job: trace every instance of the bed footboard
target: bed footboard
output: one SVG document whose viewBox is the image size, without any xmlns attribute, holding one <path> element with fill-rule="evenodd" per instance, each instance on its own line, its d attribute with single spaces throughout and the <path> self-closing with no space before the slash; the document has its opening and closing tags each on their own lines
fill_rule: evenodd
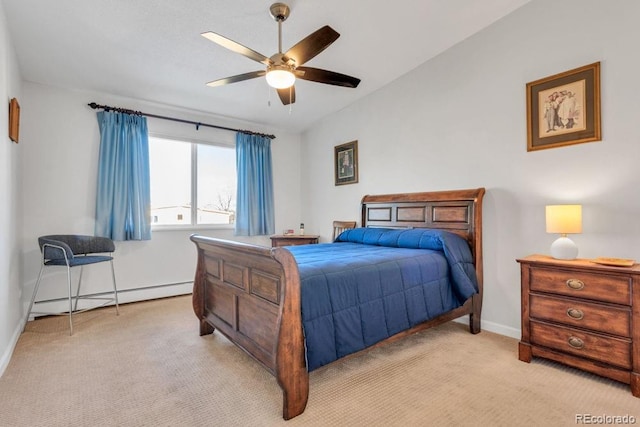
<svg viewBox="0 0 640 427">
<path fill-rule="evenodd" d="M 306 406 L 309 388 L 309 378 L 306 366 L 300 308 L 300 281 L 297 266 L 291 253 L 283 248 L 270 248 L 194 235 L 190 238 L 196 245 L 198 253 L 197 267 L 193 291 L 193 309 L 200 323 L 200 335 L 210 334 L 216 329 L 264 366 L 277 380 L 283 391 L 283 419 L 290 419 L 302 413 Z"/>
</svg>

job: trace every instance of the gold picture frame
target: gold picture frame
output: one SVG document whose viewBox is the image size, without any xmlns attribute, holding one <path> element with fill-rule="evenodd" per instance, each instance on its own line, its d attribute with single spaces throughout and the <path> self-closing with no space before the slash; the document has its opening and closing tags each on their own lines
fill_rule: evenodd
<svg viewBox="0 0 640 427">
<path fill-rule="evenodd" d="M 335 185 L 341 185 L 357 183 L 358 181 L 358 140 L 342 144 L 334 147 L 334 158 L 335 180 Z"/>
<path fill-rule="evenodd" d="M 531 82 L 526 85 L 527 109 L 527 151 L 532 151 L 601 140 L 600 62 L 587 65 Z"/>
<path fill-rule="evenodd" d="M 11 98 L 9 106 L 9 138 L 16 143 L 20 142 L 19 141 L 19 136 L 20 114 L 20 106 L 16 98 Z"/>
</svg>

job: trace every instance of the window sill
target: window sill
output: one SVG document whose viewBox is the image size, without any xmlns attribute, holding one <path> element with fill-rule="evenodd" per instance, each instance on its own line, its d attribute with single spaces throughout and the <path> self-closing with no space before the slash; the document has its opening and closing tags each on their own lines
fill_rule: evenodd
<svg viewBox="0 0 640 427">
<path fill-rule="evenodd" d="M 236 225 L 230 224 L 208 224 L 206 225 L 152 225 L 151 228 L 152 232 L 171 231 L 190 231 L 213 230 L 234 230 Z"/>
</svg>

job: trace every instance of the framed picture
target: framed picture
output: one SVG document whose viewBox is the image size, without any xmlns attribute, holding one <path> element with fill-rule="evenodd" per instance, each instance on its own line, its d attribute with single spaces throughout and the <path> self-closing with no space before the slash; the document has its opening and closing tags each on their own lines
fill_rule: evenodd
<svg viewBox="0 0 640 427">
<path fill-rule="evenodd" d="M 12 98 L 9 105 L 9 138 L 17 144 L 19 140 L 19 133 L 20 111 L 20 107 L 16 98 Z"/>
<path fill-rule="evenodd" d="M 334 147 L 335 185 L 353 184 L 358 182 L 358 159 L 357 140 L 343 144 Z"/>
<path fill-rule="evenodd" d="M 527 106 L 527 151 L 545 149 L 601 140 L 600 83 L 600 62 L 591 64 L 542 79 L 526 84 Z"/>
</svg>

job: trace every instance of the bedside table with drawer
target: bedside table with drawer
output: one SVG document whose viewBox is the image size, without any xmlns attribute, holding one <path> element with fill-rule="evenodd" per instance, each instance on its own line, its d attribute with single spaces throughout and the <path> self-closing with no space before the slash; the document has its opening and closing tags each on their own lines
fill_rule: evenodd
<svg viewBox="0 0 640 427">
<path fill-rule="evenodd" d="M 546 358 L 628 384 L 634 396 L 640 397 L 640 265 L 636 264 L 631 267 L 620 267 L 600 265 L 584 259 L 570 260 L 558 260 L 542 255 L 533 255 L 517 260 L 521 266 L 522 338 L 519 344 L 519 359 L 529 363 L 534 356 Z"/>
<path fill-rule="evenodd" d="M 300 235 L 293 234 L 289 235 L 277 235 L 271 236 L 272 247 L 289 246 L 296 245 L 317 244 L 319 239 L 319 235 Z"/>
</svg>

